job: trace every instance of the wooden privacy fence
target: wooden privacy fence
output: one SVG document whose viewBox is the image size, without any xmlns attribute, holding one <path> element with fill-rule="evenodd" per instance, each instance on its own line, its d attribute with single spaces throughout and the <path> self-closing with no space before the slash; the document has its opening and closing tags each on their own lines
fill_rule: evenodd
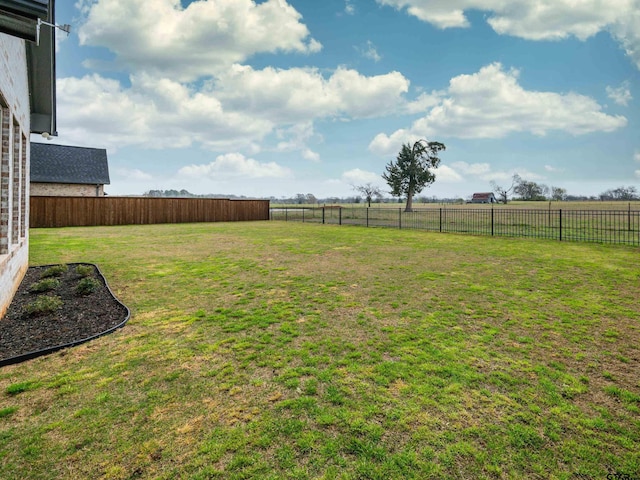
<svg viewBox="0 0 640 480">
<path fill-rule="evenodd" d="M 252 221 L 269 220 L 269 200 L 239 200 L 203 198 L 163 198 L 141 197 L 65 197 L 34 196 L 30 197 L 30 228 L 41 228 L 77 226 L 104 226 L 138 224 Z"/>
</svg>

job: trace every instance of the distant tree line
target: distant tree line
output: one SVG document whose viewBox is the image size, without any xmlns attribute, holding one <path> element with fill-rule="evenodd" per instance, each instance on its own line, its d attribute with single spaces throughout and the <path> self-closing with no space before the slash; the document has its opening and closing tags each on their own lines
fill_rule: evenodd
<svg viewBox="0 0 640 480">
<path fill-rule="evenodd" d="M 142 197 L 174 198 L 214 198 L 237 199 L 245 199 L 250 198 L 245 196 L 239 196 L 231 194 L 215 194 L 211 193 L 207 194 L 194 194 L 184 189 L 180 190 L 171 189 L 167 190 L 150 190 L 143 193 Z"/>
<path fill-rule="evenodd" d="M 608 190 L 597 196 L 582 196 L 568 195 L 566 189 L 554 186 L 549 186 L 539 183 L 522 179 L 517 173 L 512 178 L 512 184 L 508 187 L 502 186 L 493 181 L 491 183 L 493 190 L 498 196 L 498 200 L 506 204 L 511 194 L 513 200 L 532 201 L 544 201 L 548 200 L 557 201 L 569 201 L 592 200 L 613 201 L 620 200 L 625 201 L 636 200 L 640 200 L 636 187 L 632 186 L 627 187 L 623 186 L 613 189 Z"/>
<path fill-rule="evenodd" d="M 566 189 L 525 180 L 516 174 L 512 179 L 512 184 L 507 188 L 492 182 L 492 188 L 500 202 L 505 203 L 510 200 L 538 201 L 640 201 L 640 195 L 637 188 L 633 186 L 622 186 L 607 190 L 596 196 L 574 195 L 569 195 Z M 368 183 L 363 185 L 352 185 L 353 190 L 359 194 L 348 196 L 341 196 L 317 197 L 311 193 L 298 193 L 292 196 L 276 197 L 272 195 L 269 199 L 272 203 L 306 205 L 347 204 L 376 203 L 380 204 L 401 203 L 406 202 L 406 196 L 387 196 L 381 188 Z M 180 190 L 171 189 L 167 190 L 150 190 L 144 193 L 143 197 L 196 198 L 223 198 L 238 199 L 257 198 L 227 194 L 194 194 L 184 189 Z M 413 198 L 413 202 L 419 204 L 465 204 L 465 199 L 458 197 L 439 197 L 422 195 Z"/>
<path fill-rule="evenodd" d="M 352 188 L 363 195 L 318 197 L 311 193 L 304 194 L 298 193 L 292 196 L 286 196 L 278 197 L 272 196 L 268 198 L 272 203 L 308 205 L 339 204 L 359 204 L 369 201 L 369 197 L 373 203 L 403 203 L 405 198 L 395 198 L 387 196 L 380 188 L 367 184 L 363 186 L 352 186 Z M 222 198 L 237 199 L 258 198 L 229 194 L 194 194 L 184 189 L 180 190 L 171 189 L 165 190 L 155 189 L 144 192 L 142 196 L 147 197 L 170 198 Z M 418 203 L 464 203 L 463 199 L 458 197 L 454 198 L 444 198 L 419 196 L 414 199 Z M 364 191 L 359 189 L 364 187 Z"/>
<path fill-rule="evenodd" d="M 632 186 L 626 187 L 622 186 L 617 188 L 608 190 L 600 194 L 600 199 L 603 200 L 639 200 L 640 198 L 636 187 Z"/>
<path fill-rule="evenodd" d="M 312 205 L 355 204 L 368 203 L 368 195 L 363 193 L 363 195 L 318 197 L 312 194 L 297 194 L 293 196 L 288 196 L 279 197 L 271 196 L 269 200 L 273 203 L 284 204 L 307 205 Z M 418 196 L 413 199 L 414 204 L 417 203 L 423 204 L 432 203 L 445 203 L 450 204 L 457 203 L 464 204 L 464 199 L 460 197 L 446 198 L 441 198 L 434 196 Z M 383 192 L 379 195 L 371 195 L 371 202 L 375 204 L 401 204 L 405 202 L 407 198 L 385 196 Z"/>
</svg>

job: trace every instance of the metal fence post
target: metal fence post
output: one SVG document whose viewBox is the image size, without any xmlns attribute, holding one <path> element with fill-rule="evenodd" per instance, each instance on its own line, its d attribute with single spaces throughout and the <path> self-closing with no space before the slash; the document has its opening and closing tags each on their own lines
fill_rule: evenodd
<svg viewBox="0 0 640 480">
<path fill-rule="evenodd" d="M 562 241 L 562 209 L 559 209 L 559 241 Z"/>
<path fill-rule="evenodd" d="M 342 225 L 342 207 L 339 207 L 339 225 Z"/>
<path fill-rule="evenodd" d="M 323 205 L 322 210 L 322 224 L 325 224 L 325 208 Z"/>
<path fill-rule="evenodd" d="M 441 207 L 439 210 L 439 232 L 442 233 L 442 224 L 443 214 L 443 210 Z"/>
<path fill-rule="evenodd" d="M 369 227 L 369 207 L 367 207 L 366 212 L 366 226 Z"/>
<path fill-rule="evenodd" d="M 491 210 L 491 235 L 494 236 L 494 209 L 492 205 Z"/>
<path fill-rule="evenodd" d="M 305 210 L 303 207 L 302 214 L 302 223 L 306 222 L 305 221 Z"/>
<path fill-rule="evenodd" d="M 288 221 L 288 210 L 286 206 L 285 209 L 285 222 Z"/>
<path fill-rule="evenodd" d="M 399 208 L 399 229 L 402 229 L 402 208 Z"/>
</svg>

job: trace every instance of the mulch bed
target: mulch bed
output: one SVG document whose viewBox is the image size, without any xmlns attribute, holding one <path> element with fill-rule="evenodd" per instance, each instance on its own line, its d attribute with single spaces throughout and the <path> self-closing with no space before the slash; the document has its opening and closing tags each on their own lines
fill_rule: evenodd
<svg viewBox="0 0 640 480">
<path fill-rule="evenodd" d="M 0 366 L 34 357 L 67 346 L 80 343 L 110 331 L 124 324 L 129 317 L 129 309 L 114 298 L 97 266 L 87 264 L 68 264 L 67 270 L 57 278 L 60 282 L 53 292 L 41 293 L 29 292 L 30 286 L 40 280 L 42 274 L 49 266 L 30 267 L 27 272 L 6 314 L 0 321 Z M 59 296 L 63 303 L 61 307 L 52 313 L 38 314 L 28 314 L 24 309 L 42 294 Z M 93 271 L 88 277 L 98 280 L 99 287 L 88 295 L 77 294 L 76 287 L 83 276 L 76 272 L 76 265 L 89 265 Z"/>
</svg>

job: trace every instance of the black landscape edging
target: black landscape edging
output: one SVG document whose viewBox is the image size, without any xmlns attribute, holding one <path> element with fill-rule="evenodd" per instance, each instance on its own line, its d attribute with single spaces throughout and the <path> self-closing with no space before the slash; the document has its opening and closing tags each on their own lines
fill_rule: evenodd
<svg viewBox="0 0 640 480">
<path fill-rule="evenodd" d="M 55 346 L 46 348 L 42 350 L 34 351 L 5 359 L 0 360 L 0 367 L 8 365 L 20 363 L 29 360 L 67 348 L 73 347 L 90 341 L 110 333 L 124 326 L 130 318 L 131 314 L 129 308 L 120 301 L 113 293 L 100 269 L 96 264 L 84 262 L 68 263 L 64 265 L 90 265 L 96 268 L 98 274 L 104 285 L 107 289 L 112 298 L 126 310 L 126 317 L 121 323 L 102 332 L 86 338 Z M 51 267 L 59 264 L 43 265 L 38 267 Z"/>
</svg>

